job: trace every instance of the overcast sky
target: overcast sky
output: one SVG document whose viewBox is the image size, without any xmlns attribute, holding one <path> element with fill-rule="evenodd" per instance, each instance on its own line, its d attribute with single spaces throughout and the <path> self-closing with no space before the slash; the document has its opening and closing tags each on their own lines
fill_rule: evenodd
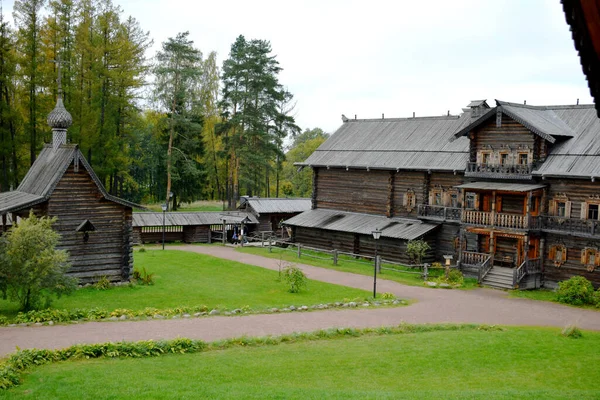
<svg viewBox="0 0 600 400">
<path fill-rule="evenodd" d="M 589 91 L 559 0 L 504 0 L 488 1 L 454 0 L 426 1 L 404 0 L 316 1 L 248 0 L 207 1 L 189 0 L 112 0 L 123 8 L 125 15 L 134 16 L 155 41 L 150 57 L 167 38 L 187 30 L 198 48 L 206 55 L 211 51 L 217 51 L 220 66 L 236 37 L 241 34 L 248 39 L 264 39 L 270 41 L 281 67 L 280 81 L 294 96 L 297 103 L 294 115 L 301 129 L 318 127 L 332 133 L 341 123 L 341 114 L 361 118 L 398 117 L 439 115 L 458 114 L 472 99 L 486 99 L 493 107 L 495 99 L 532 104 L 574 104 L 579 97 L 581 103 L 592 103 Z M 4 1 L 4 12 L 12 22 L 12 1 Z"/>
</svg>

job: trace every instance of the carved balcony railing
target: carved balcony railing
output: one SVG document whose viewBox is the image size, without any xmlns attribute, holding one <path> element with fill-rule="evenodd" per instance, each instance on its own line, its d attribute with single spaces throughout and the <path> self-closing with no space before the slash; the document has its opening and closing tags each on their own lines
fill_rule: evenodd
<svg viewBox="0 0 600 400">
<path fill-rule="evenodd" d="M 468 177 L 495 178 L 520 179 L 531 180 L 532 176 L 533 164 L 484 164 L 469 162 L 466 167 L 465 176 Z"/>
<path fill-rule="evenodd" d="M 466 210 L 462 214 L 462 222 L 468 224 L 503 228 L 514 229 L 539 229 L 539 217 L 529 217 L 526 215 L 518 214 L 496 213 L 480 211 Z"/>
<path fill-rule="evenodd" d="M 418 205 L 418 216 L 421 218 L 448 221 L 460 221 L 462 209 L 458 208 L 441 206 L 429 205 Z"/>
<path fill-rule="evenodd" d="M 574 218 L 567 218 L 555 216 L 544 216 L 540 218 L 541 220 L 541 229 L 551 231 L 563 232 L 573 234 L 577 234 L 585 236 L 600 236 L 600 221 Z"/>
</svg>

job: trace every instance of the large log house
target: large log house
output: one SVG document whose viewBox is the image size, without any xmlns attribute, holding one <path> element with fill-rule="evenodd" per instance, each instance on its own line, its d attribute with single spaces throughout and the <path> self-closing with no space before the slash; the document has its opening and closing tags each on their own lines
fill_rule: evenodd
<svg viewBox="0 0 600 400">
<path fill-rule="evenodd" d="M 48 121 L 53 133 L 52 143 L 45 146 L 17 189 L 13 191 L 0 193 L 1 232 L 5 232 L 8 228 L 9 223 L 28 216 L 31 209 L 38 216 L 58 217 L 54 228 L 60 235 L 59 248 L 68 251 L 71 267 L 68 273 L 78 278 L 83 283 L 96 281 L 102 275 L 113 281 L 129 280 L 133 265 L 132 248 L 132 208 L 139 206 L 113 196 L 108 193 L 79 149 L 77 145 L 67 143 L 67 129 L 73 122 L 59 95 L 56 107 L 48 116 Z"/>
<path fill-rule="evenodd" d="M 452 254 L 464 272 L 477 276 L 491 286 L 528 288 L 544 286 L 551 287 L 560 281 L 575 275 L 583 276 L 600 286 L 600 127 L 600 122 L 592 105 L 534 106 L 497 101 L 493 109 L 484 100 L 471 102 L 460 116 L 386 119 L 343 119 L 343 125 L 300 166 L 313 167 L 312 209 L 285 222 L 294 229 L 294 241 L 316 246 L 373 255 L 375 245 L 371 232 L 377 228 L 384 230 L 379 245 L 383 259 L 409 262 L 404 252 L 407 240 L 421 238 L 428 241 L 433 249 L 428 259 L 442 261 L 445 254 Z"/>
</svg>

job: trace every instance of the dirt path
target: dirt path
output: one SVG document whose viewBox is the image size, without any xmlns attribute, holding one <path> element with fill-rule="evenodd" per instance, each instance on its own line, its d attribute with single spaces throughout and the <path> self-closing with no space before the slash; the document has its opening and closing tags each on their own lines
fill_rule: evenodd
<svg viewBox="0 0 600 400">
<path fill-rule="evenodd" d="M 569 324 L 575 324 L 581 328 L 600 331 L 600 312 L 573 308 L 552 303 L 508 298 L 505 292 L 488 289 L 480 289 L 469 291 L 447 290 L 407 286 L 395 282 L 378 279 L 378 293 L 390 292 L 401 298 L 417 300 L 416 304 L 406 307 L 381 309 L 339 310 L 329 310 L 314 312 L 189 319 L 115 322 L 94 322 L 72 325 L 29 327 L 0 327 L 0 357 L 14 351 L 16 347 L 23 348 L 60 348 L 79 343 L 95 343 L 108 341 L 156 339 L 166 339 L 185 337 L 210 341 L 230 337 L 275 335 L 303 331 L 311 331 L 333 327 L 373 327 L 398 324 L 402 322 L 415 323 L 475 323 L 563 327 Z M 372 290 L 372 277 L 298 264 L 311 279 L 368 290 Z M 215 246 L 177 246 L 169 249 L 197 252 L 277 270 L 278 260 L 236 252 L 234 248 Z"/>
</svg>

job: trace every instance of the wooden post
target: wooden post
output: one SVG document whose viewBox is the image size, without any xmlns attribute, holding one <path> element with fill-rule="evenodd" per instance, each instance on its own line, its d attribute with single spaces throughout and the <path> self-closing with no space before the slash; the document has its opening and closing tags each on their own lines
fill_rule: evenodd
<svg viewBox="0 0 600 400">
<path fill-rule="evenodd" d="M 297 257 L 300 258 L 301 258 L 301 244 L 298 244 L 297 247 Z"/>
<path fill-rule="evenodd" d="M 335 249 L 332 251 L 333 255 L 333 265 L 336 266 L 338 265 L 338 253 L 337 249 Z"/>
<path fill-rule="evenodd" d="M 212 232 L 210 228 L 210 226 L 208 226 L 208 243 L 211 244 L 212 242 Z"/>
<path fill-rule="evenodd" d="M 226 243 L 226 221 L 227 220 L 223 219 L 223 226 L 222 230 L 223 230 L 222 244 L 225 245 Z"/>
<path fill-rule="evenodd" d="M 265 231 L 261 232 L 261 247 L 264 247 L 264 242 L 265 232 L 263 232 Z"/>
<path fill-rule="evenodd" d="M 268 246 L 268 250 L 270 254 L 272 251 L 271 240 L 269 238 Z"/>
</svg>

